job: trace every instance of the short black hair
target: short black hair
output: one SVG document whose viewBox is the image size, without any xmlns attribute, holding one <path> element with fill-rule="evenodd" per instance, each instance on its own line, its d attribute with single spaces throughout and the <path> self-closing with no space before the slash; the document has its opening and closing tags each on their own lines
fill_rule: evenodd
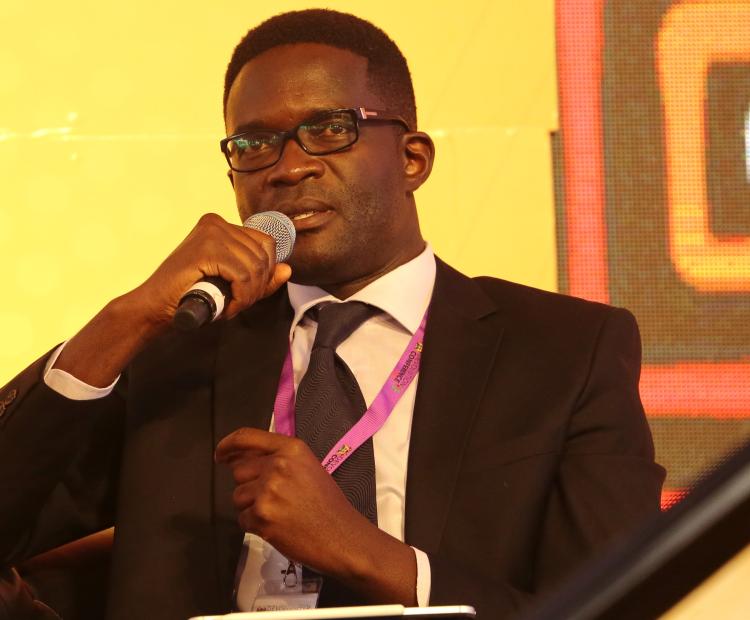
<svg viewBox="0 0 750 620">
<path fill-rule="evenodd" d="M 350 51 L 368 60 L 368 80 L 370 85 L 389 107 L 388 111 L 402 116 L 414 131 L 417 127 L 416 107 L 411 77 L 406 60 L 394 42 L 380 29 L 369 22 L 353 15 L 325 9 L 311 9 L 284 13 L 272 17 L 249 31 L 235 48 L 225 74 L 223 104 L 225 117 L 228 97 L 231 87 L 244 65 L 255 57 L 272 48 L 284 45 L 304 43 L 318 43 Z"/>
</svg>

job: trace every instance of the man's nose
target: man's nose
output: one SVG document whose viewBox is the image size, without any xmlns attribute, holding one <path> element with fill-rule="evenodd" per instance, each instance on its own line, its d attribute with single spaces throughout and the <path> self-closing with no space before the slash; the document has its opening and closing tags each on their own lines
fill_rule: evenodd
<svg viewBox="0 0 750 620">
<path fill-rule="evenodd" d="M 309 177 L 319 177 L 323 174 L 324 168 L 323 163 L 320 158 L 306 153 L 294 139 L 288 139 L 282 147 L 282 152 L 279 161 L 269 169 L 268 182 L 274 185 L 294 185 Z"/>
</svg>

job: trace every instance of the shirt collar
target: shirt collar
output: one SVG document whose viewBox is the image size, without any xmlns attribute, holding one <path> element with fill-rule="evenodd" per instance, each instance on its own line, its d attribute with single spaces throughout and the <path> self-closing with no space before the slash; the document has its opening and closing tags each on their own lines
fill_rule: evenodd
<svg viewBox="0 0 750 620">
<path fill-rule="evenodd" d="M 433 249 L 427 243 L 423 252 L 413 259 L 382 276 L 351 296 L 345 301 L 361 301 L 377 307 L 388 314 L 412 334 L 416 332 L 430 301 L 435 281 L 436 267 Z M 302 285 L 289 282 L 288 287 L 289 300 L 295 312 L 291 327 L 292 332 L 308 309 L 324 301 L 338 302 L 342 301 L 317 286 Z"/>
</svg>

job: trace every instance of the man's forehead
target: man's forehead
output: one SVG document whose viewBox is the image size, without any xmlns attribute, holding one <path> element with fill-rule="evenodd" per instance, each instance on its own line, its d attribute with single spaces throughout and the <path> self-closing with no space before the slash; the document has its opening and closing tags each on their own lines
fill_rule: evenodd
<svg viewBox="0 0 750 620">
<path fill-rule="evenodd" d="M 382 102 L 370 89 L 367 78 L 367 59 L 352 52 L 320 44 L 297 44 L 275 47 L 250 60 L 241 70 L 231 88 L 227 104 L 227 129 L 257 121 L 272 124 L 288 124 L 293 121 L 299 122 L 316 110 L 359 106 L 382 107 Z"/>
</svg>

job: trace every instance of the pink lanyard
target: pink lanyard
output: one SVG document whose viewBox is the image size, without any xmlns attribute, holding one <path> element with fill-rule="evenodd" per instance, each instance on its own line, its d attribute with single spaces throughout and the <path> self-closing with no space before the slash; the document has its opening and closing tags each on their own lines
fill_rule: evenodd
<svg viewBox="0 0 750 620">
<path fill-rule="evenodd" d="M 367 410 L 360 419 L 334 446 L 322 461 L 322 465 L 330 475 L 359 447 L 375 434 L 385 423 L 401 397 L 418 373 L 423 349 L 423 341 L 427 319 L 427 310 L 421 323 L 389 377 Z M 275 428 L 278 433 L 292 437 L 295 433 L 295 395 L 291 349 L 290 345 L 282 370 L 274 407 Z"/>
</svg>

